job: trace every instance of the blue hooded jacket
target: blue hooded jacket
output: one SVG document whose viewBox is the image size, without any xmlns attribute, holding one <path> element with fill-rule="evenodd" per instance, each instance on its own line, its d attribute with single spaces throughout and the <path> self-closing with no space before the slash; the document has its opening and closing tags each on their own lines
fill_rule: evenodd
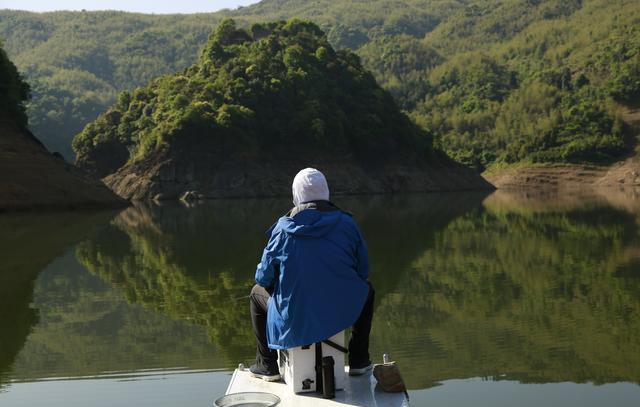
<svg viewBox="0 0 640 407">
<path fill-rule="evenodd" d="M 353 325 L 363 309 L 369 290 L 367 281 L 369 270 L 366 244 L 356 224 L 350 215 L 337 209 L 325 212 L 314 209 L 305 209 L 291 217 L 283 216 L 268 232 L 270 238 L 256 271 L 255 281 L 264 288 L 275 288 L 268 302 L 267 333 L 269 347 L 273 349 L 287 349 L 319 342 Z"/>
</svg>

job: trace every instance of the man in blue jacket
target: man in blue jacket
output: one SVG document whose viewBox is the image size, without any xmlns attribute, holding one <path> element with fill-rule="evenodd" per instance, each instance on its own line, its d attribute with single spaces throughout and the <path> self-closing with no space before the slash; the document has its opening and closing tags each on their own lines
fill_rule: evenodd
<svg viewBox="0 0 640 407">
<path fill-rule="evenodd" d="M 286 349 L 320 342 L 347 328 L 352 327 L 348 356 L 351 375 L 363 374 L 371 368 L 368 346 L 373 313 L 374 291 L 368 280 L 369 269 L 366 244 L 352 216 L 338 208 L 329 201 L 329 190 L 324 174 L 314 169 L 308 168 L 299 172 L 294 179 L 292 188 L 294 208 L 268 231 L 269 240 L 256 271 L 255 279 L 257 284 L 253 287 L 250 297 L 250 307 L 253 327 L 257 342 L 257 352 L 256 363 L 249 368 L 253 376 L 269 381 L 280 380 L 276 349 Z"/>
</svg>

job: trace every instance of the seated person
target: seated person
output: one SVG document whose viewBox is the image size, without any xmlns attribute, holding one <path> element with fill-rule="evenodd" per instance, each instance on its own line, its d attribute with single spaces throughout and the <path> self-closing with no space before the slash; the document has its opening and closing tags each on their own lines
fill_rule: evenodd
<svg viewBox="0 0 640 407">
<path fill-rule="evenodd" d="M 294 179 L 292 188 L 294 208 L 268 231 L 269 240 L 256 271 L 255 279 L 257 284 L 253 287 L 250 297 L 250 308 L 253 327 L 257 342 L 257 352 L 256 363 L 249 368 L 252 375 L 268 381 L 280 380 L 276 350 L 308 345 L 322 341 L 352 326 L 348 357 L 351 375 L 363 374 L 372 367 L 368 347 L 373 313 L 374 291 L 368 280 L 368 256 L 365 242 L 352 216 L 329 202 L 329 190 L 324 174 L 314 169 L 308 168 L 299 172 Z"/>
</svg>

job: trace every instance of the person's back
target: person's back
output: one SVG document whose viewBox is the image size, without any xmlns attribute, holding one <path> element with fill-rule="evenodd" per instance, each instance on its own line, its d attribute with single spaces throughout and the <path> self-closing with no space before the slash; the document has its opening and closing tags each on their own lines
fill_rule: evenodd
<svg viewBox="0 0 640 407">
<path fill-rule="evenodd" d="M 270 238 L 256 271 L 256 287 L 252 290 L 251 301 L 252 320 L 258 344 L 257 361 L 251 369 L 254 375 L 269 380 L 279 379 L 275 349 L 285 349 L 319 342 L 353 325 L 349 356 L 351 374 L 359 374 L 369 368 L 368 340 L 373 309 L 373 290 L 368 281 L 368 264 L 366 244 L 352 217 L 329 202 L 329 192 L 323 175 L 315 169 L 307 169 L 300 172 L 293 181 L 294 208 L 290 213 L 280 219 L 269 231 Z"/>
</svg>

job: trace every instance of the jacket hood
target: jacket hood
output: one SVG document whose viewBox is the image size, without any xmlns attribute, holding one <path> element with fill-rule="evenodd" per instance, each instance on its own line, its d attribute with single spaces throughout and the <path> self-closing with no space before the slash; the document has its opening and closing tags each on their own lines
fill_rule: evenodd
<svg viewBox="0 0 640 407">
<path fill-rule="evenodd" d="M 294 205 L 298 206 L 304 203 L 321 200 L 328 201 L 329 199 L 329 188 L 325 176 L 319 171 L 313 168 L 307 168 L 300 171 L 295 177 L 292 186 L 293 201 Z"/>
<path fill-rule="evenodd" d="M 307 209 L 300 212 L 292 217 L 286 216 L 282 217 L 278 221 L 269 231 L 271 233 L 276 229 L 280 229 L 289 234 L 302 237 L 321 237 L 329 233 L 339 222 L 343 215 L 342 211 L 338 210 L 327 212 L 323 212 L 311 209 Z"/>
</svg>

